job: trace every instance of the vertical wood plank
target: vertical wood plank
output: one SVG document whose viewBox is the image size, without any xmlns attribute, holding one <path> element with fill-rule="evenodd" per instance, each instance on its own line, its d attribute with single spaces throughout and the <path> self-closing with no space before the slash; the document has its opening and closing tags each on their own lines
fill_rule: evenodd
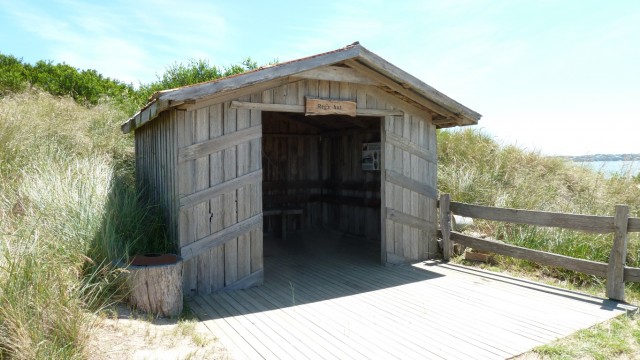
<svg viewBox="0 0 640 360">
<path fill-rule="evenodd" d="M 196 271 L 198 293 L 206 294 L 211 292 L 210 263 L 210 255 L 208 251 L 195 257 L 197 272 Z M 196 239 L 200 239 L 209 235 L 211 230 L 210 221 L 210 204 L 208 200 L 195 206 L 194 210 L 196 233 Z M 210 162 L 209 155 L 195 159 L 195 191 L 200 191 L 208 188 L 210 181 L 210 172 L 209 174 Z M 195 143 L 203 142 L 209 139 L 210 132 L 209 125 L 209 115 L 208 108 L 195 110 L 195 131 L 194 135 Z"/>
<path fill-rule="evenodd" d="M 380 188 L 380 240 L 380 260 L 382 264 L 387 264 L 387 259 L 388 243 L 387 234 L 387 214 L 386 209 L 388 205 L 387 195 L 386 168 L 387 168 L 386 159 L 387 155 L 386 132 L 386 126 L 389 116 L 385 116 L 380 122 L 381 139 L 380 180 L 381 187 Z M 366 104 L 369 104 L 368 100 Z"/>
<path fill-rule="evenodd" d="M 357 181 L 356 172 L 354 161 L 359 161 L 360 157 L 358 154 L 359 149 L 356 145 L 360 137 L 357 133 L 351 136 L 343 136 L 343 147 L 342 152 L 344 161 L 342 165 L 343 175 L 343 181 L 349 182 L 353 182 Z M 342 211 L 341 218 L 345 219 L 347 223 L 345 229 L 346 232 L 353 234 L 358 234 L 359 223 L 357 215 L 362 209 L 352 205 L 342 206 Z M 339 87 L 340 92 L 339 97 L 342 100 L 354 100 L 352 94 L 352 87 L 350 83 L 340 82 Z M 356 191 L 350 190 L 346 190 L 340 195 L 350 197 L 356 195 Z"/>
<path fill-rule="evenodd" d="M 427 117 L 425 124 L 426 138 L 425 137 L 426 147 L 429 151 L 437 156 L 436 129 L 435 125 L 433 125 L 431 117 Z M 426 162 L 425 175 L 426 183 L 437 189 L 437 163 L 430 162 Z M 437 229 L 435 225 L 429 232 L 428 235 L 429 253 L 431 258 L 439 252 L 437 241 Z M 427 219 L 431 221 L 432 224 L 437 224 L 437 218 L 438 214 L 437 209 L 437 200 L 433 199 L 427 198 Z"/>
<path fill-rule="evenodd" d="M 322 80 L 318 81 L 318 96 L 324 98 L 328 98 L 330 95 L 330 82 L 325 80 Z"/>
<path fill-rule="evenodd" d="M 435 237 L 431 235 L 431 229 L 427 231 L 423 230 L 419 232 L 419 240 L 420 244 L 419 248 L 420 254 L 420 259 L 426 259 L 433 258 L 435 254 L 433 252 L 437 247 L 437 243 Z M 428 212 L 428 207 L 429 199 L 423 195 L 418 195 L 419 200 L 417 212 L 417 216 L 431 222 L 433 224 L 437 224 L 437 219 L 431 219 Z M 423 159 L 415 157 L 417 163 L 415 177 L 420 183 L 427 184 L 431 184 L 427 176 L 427 170 L 428 166 L 427 162 Z M 419 146 L 428 151 L 427 140 L 425 136 L 424 129 L 426 125 L 425 119 L 417 118 L 418 122 L 416 132 L 417 133 L 416 142 Z M 431 246 L 434 241 L 436 246 Z"/>
<path fill-rule="evenodd" d="M 450 238 L 451 226 L 450 199 L 450 194 L 441 194 L 440 199 L 440 218 L 441 230 L 443 241 L 443 259 L 446 263 L 450 260 L 453 253 L 453 245 Z"/>
<path fill-rule="evenodd" d="M 318 137 L 308 142 L 310 152 L 309 157 L 314 161 L 308 161 L 306 169 L 309 175 L 308 177 L 310 180 L 317 181 L 321 180 L 321 168 L 322 164 L 321 159 L 321 143 Z M 318 202 L 309 203 L 307 216 L 308 222 L 312 228 L 318 228 L 322 227 L 322 204 Z M 319 80 L 308 80 L 306 86 L 306 95 L 314 97 L 318 97 L 319 89 Z M 318 196 L 321 192 L 321 187 L 316 187 L 310 190 L 310 196 Z"/>
<path fill-rule="evenodd" d="M 177 122 L 176 116 L 177 110 L 174 109 L 170 110 L 168 147 L 169 149 L 169 177 L 170 179 L 168 191 L 170 211 L 169 236 L 173 249 L 179 254 L 178 250 L 177 235 L 176 233 L 177 227 L 176 217 L 178 204 L 173 200 L 178 198 L 175 184 L 177 169 L 176 155 L 177 143 L 175 129 Z"/>
<path fill-rule="evenodd" d="M 614 300 L 625 301 L 624 272 L 624 268 L 626 260 L 627 246 L 627 233 L 629 213 L 629 207 L 625 205 L 616 205 L 616 211 L 614 219 L 614 225 L 615 229 L 613 245 L 609 260 L 607 275 L 606 292 L 607 297 Z"/>
<path fill-rule="evenodd" d="M 270 181 L 273 177 L 273 160 L 265 154 L 270 154 L 273 146 L 273 138 L 263 136 L 262 140 L 261 151 L 266 155 L 262 157 L 261 161 L 263 172 L 263 182 Z M 262 114 L 261 122 L 263 127 L 263 134 L 265 133 L 274 132 L 271 127 L 272 121 L 268 121 L 265 119 L 270 119 L 268 114 Z M 273 103 L 273 90 L 267 90 L 262 92 L 262 103 L 269 104 Z M 273 228 L 270 217 L 263 217 L 263 232 L 272 232 Z M 264 202 L 264 195 L 269 195 L 264 192 L 261 185 L 258 190 L 261 192 L 260 196 L 263 202 L 261 205 L 261 211 L 266 205 Z"/>
<path fill-rule="evenodd" d="M 259 228 L 250 232 L 250 272 L 254 273 L 263 269 L 263 229 Z M 262 168 L 262 139 L 256 139 L 251 142 L 250 172 L 256 171 Z M 251 217 L 262 212 L 262 181 L 255 185 L 251 186 Z M 252 110 L 250 116 L 251 126 L 258 126 L 262 124 L 262 111 Z M 255 94 L 251 96 L 251 101 L 257 103 L 264 101 L 264 96 L 260 94 Z"/>
<path fill-rule="evenodd" d="M 238 280 L 248 276 L 251 272 L 250 263 L 251 265 L 250 250 L 250 234 L 242 234 L 238 239 L 238 272 L 237 274 Z M 251 204 L 250 185 L 245 185 L 237 190 L 237 200 L 238 214 L 237 221 L 242 221 L 250 216 Z M 241 176 L 249 172 L 251 156 L 251 149 L 249 141 L 244 143 L 237 145 L 237 153 L 236 157 L 237 163 L 237 176 Z M 251 125 L 250 110 L 244 109 L 237 109 L 237 130 L 241 130 L 247 128 Z M 240 101 L 251 101 L 250 96 L 240 97 Z"/>
<path fill-rule="evenodd" d="M 405 225 L 394 223 L 395 251 L 396 255 L 404 257 L 405 255 Z M 404 168 L 403 164 L 404 160 L 404 151 L 400 148 L 394 146 L 394 155 L 392 167 L 397 173 L 404 173 Z M 402 211 L 404 202 L 403 195 L 403 188 L 397 185 L 393 185 L 394 192 L 393 197 L 394 201 L 393 204 L 393 208 Z M 394 124 L 393 133 L 401 137 L 403 136 L 403 131 L 404 117 L 394 117 Z"/>
<path fill-rule="evenodd" d="M 332 140 L 329 138 L 322 138 L 322 139 L 319 145 L 320 153 L 319 165 L 320 171 L 319 177 L 323 182 L 329 179 L 330 177 L 329 158 L 330 144 Z M 324 202 L 320 203 L 320 211 L 322 219 L 320 224 L 324 227 L 330 227 L 330 205 Z M 318 90 L 317 97 L 328 98 L 330 93 L 330 86 L 329 81 L 319 80 L 318 83 Z M 323 189 L 320 190 L 322 193 Z"/>
<path fill-rule="evenodd" d="M 308 80 L 303 80 L 301 81 L 297 82 L 298 86 L 297 91 L 297 97 L 296 104 L 299 105 L 305 105 L 305 97 L 307 93 Z"/>
<path fill-rule="evenodd" d="M 238 272 L 238 239 L 229 241 L 224 245 L 225 257 L 225 287 L 238 280 L 237 274 Z M 237 223 L 237 197 L 236 190 L 223 195 L 224 211 L 223 224 L 225 228 Z M 236 147 L 234 146 L 227 149 L 223 150 L 224 180 L 228 181 L 237 177 L 237 172 Z M 236 117 L 236 109 L 230 108 L 230 101 L 224 104 L 224 135 L 235 132 L 237 124 Z"/>
<path fill-rule="evenodd" d="M 407 225 L 402 225 L 402 238 L 404 257 L 410 259 L 414 260 L 412 252 L 412 228 Z M 398 208 L 398 209 L 407 214 L 411 214 L 411 197 L 410 190 L 400 186 L 402 193 L 402 207 Z M 401 163 L 401 172 L 404 176 L 411 177 L 411 168 L 410 159 L 411 155 L 408 151 L 401 150 L 402 158 Z M 411 124 L 411 116 L 406 112 L 402 120 L 402 132 L 398 134 L 407 140 L 410 140 Z"/>
<path fill-rule="evenodd" d="M 417 228 L 413 227 L 410 229 L 411 247 L 411 260 L 419 260 L 423 257 L 424 250 L 423 243 L 427 240 L 420 236 L 421 231 Z M 410 206 L 410 214 L 417 217 L 421 217 L 419 213 L 419 205 L 423 200 L 421 195 L 409 190 L 408 191 Z M 420 162 L 418 157 L 412 154 L 409 154 L 409 167 L 408 176 L 414 180 L 420 180 L 419 177 Z M 410 139 L 414 144 L 419 145 L 419 121 L 415 116 L 410 116 Z"/>
<path fill-rule="evenodd" d="M 394 222 L 386 218 L 386 209 L 387 208 L 394 208 L 395 204 L 395 186 L 389 182 L 385 182 L 385 207 L 385 216 L 384 220 L 386 224 L 386 251 L 389 253 L 396 254 L 396 234 Z M 393 164 L 395 157 L 395 146 L 385 141 L 385 169 L 396 170 Z M 394 128 L 395 116 L 386 116 L 385 127 L 385 135 L 388 133 L 392 133 Z"/>
<path fill-rule="evenodd" d="M 224 283 L 225 272 L 224 263 L 224 245 L 220 245 L 209 250 L 209 268 L 211 287 L 211 292 L 224 288 Z M 210 199 L 211 222 L 210 220 L 211 233 L 218 232 L 224 228 L 224 195 L 220 195 Z M 223 104 L 216 104 L 209 107 L 209 124 L 210 122 L 209 135 L 210 139 L 214 139 L 223 135 L 224 123 Z M 223 150 L 210 155 L 210 182 L 211 186 L 219 184 L 224 181 L 223 158 Z"/>
<path fill-rule="evenodd" d="M 190 244 L 195 239 L 194 207 L 180 210 L 180 247 Z M 188 195 L 193 193 L 195 184 L 194 180 L 195 160 L 180 163 L 180 196 Z M 178 121 L 183 124 L 179 129 L 180 133 L 179 140 L 179 147 L 185 147 L 194 144 L 193 132 L 194 126 L 191 112 L 180 112 L 178 115 Z M 194 295 L 197 291 L 195 259 L 191 259 L 184 262 L 183 279 L 184 293 L 190 295 Z"/>
<path fill-rule="evenodd" d="M 330 81 L 329 84 L 329 97 L 332 99 L 340 99 L 340 83 L 335 81 Z"/>
</svg>

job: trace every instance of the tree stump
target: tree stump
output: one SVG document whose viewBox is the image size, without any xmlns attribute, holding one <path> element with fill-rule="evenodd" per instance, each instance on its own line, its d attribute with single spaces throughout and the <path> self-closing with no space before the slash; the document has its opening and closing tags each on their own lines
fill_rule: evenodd
<svg viewBox="0 0 640 360">
<path fill-rule="evenodd" d="M 164 317 L 176 317 L 182 312 L 183 306 L 182 280 L 183 276 L 182 258 L 173 254 L 158 255 L 153 254 L 134 256 L 128 267 L 129 273 L 127 281 L 130 291 L 130 303 L 136 308 L 144 312 Z"/>
</svg>

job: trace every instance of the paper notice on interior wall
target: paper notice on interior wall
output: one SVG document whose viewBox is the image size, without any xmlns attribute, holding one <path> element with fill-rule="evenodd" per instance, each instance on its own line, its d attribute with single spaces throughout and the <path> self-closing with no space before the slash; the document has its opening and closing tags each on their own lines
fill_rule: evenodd
<svg viewBox="0 0 640 360">
<path fill-rule="evenodd" d="M 380 171 L 380 161 L 381 143 L 377 142 L 378 143 L 362 143 L 362 171 Z"/>
</svg>

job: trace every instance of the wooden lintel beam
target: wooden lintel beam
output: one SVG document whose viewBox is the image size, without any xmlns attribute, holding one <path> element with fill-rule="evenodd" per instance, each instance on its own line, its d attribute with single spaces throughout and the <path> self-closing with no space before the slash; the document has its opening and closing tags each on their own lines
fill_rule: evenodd
<svg viewBox="0 0 640 360">
<path fill-rule="evenodd" d="M 274 112 L 303 113 L 305 113 L 305 106 L 303 105 L 275 104 L 257 103 L 238 101 L 233 100 L 231 103 L 230 107 L 236 109 L 244 109 L 265 111 Z M 404 115 L 404 112 L 400 110 L 376 109 L 359 108 L 355 110 L 357 116 L 400 116 Z"/>
<path fill-rule="evenodd" d="M 274 104 L 258 103 L 237 101 L 232 101 L 229 108 L 240 109 L 257 110 L 275 112 L 282 112 L 301 113 L 305 113 L 305 105 Z"/>
</svg>

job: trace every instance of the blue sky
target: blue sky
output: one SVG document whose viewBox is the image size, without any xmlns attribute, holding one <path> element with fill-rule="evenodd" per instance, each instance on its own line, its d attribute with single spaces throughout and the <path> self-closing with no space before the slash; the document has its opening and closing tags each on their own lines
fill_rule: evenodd
<svg viewBox="0 0 640 360">
<path fill-rule="evenodd" d="M 221 1 L 187 0 L 180 1 L 148 0 L 79 1 L 75 0 L 19 1 L 0 0 L 0 52 L 17 56 L 28 62 L 44 59 L 67 63 L 76 67 L 96 69 L 104 75 L 134 84 L 151 81 L 172 62 L 204 57 L 217 66 L 236 64 L 249 55 L 261 65 L 276 59 L 285 61 L 339 48 L 355 41 L 484 116 L 478 126 L 501 142 L 552 155 L 611 153 L 640 153 L 640 1 L 550 1 L 421 0 L 393 1 L 372 0 L 334 1 Z"/>
</svg>

